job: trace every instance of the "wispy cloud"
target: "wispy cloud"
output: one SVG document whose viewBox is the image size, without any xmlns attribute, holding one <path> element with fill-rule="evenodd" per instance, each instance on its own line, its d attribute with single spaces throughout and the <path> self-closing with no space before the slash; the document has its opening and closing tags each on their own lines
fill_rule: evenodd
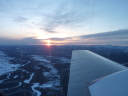
<svg viewBox="0 0 128 96">
<path fill-rule="evenodd" d="M 18 23 L 26 22 L 28 19 L 24 17 L 17 17 L 13 18 L 15 22 L 20 22 Z"/>
<path fill-rule="evenodd" d="M 60 26 L 62 27 L 69 28 L 73 28 L 80 27 L 85 24 L 83 24 L 83 23 L 87 22 L 85 21 L 89 19 L 91 14 L 90 12 L 86 10 L 86 7 L 84 8 L 85 10 L 83 10 L 83 5 L 82 8 L 80 6 L 82 5 L 79 5 L 79 10 L 78 8 L 76 9 L 77 4 L 74 4 L 74 7 L 72 4 L 72 7 L 70 3 L 69 5 L 71 6 L 69 8 L 68 3 L 63 3 L 61 4 L 55 9 L 50 13 L 48 14 L 49 15 L 45 14 L 45 21 L 42 22 L 46 22 L 41 24 L 41 29 L 46 31 L 47 32 L 52 33 L 56 33 L 57 31 L 55 29 Z"/>
</svg>

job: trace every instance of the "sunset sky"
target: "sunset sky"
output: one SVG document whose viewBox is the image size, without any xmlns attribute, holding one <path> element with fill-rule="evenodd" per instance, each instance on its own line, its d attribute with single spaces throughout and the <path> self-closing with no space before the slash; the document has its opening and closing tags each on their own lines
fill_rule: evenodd
<svg viewBox="0 0 128 96">
<path fill-rule="evenodd" d="M 0 0 L 0 45 L 16 45 L 33 44 L 39 44 L 43 45 L 43 44 L 68 45 L 81 45 L 85 44 L 89 45 L 96 44 L 102 44 L 123 45 L 128 45 L 128 0 Z"/>
</svg>

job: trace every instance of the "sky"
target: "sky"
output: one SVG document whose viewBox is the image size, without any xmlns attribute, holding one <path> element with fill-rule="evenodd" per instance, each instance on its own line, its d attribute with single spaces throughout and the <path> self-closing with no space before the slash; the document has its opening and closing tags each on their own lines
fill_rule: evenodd
<svg viewBox="0 0 128 96">
<path fill-rule="evenodd" d="M 128 0 L 0 0 L 0 45 L 43 45 L 47 44 L 60 45 L 96 45 L 94 44 L 100 45 L 104 44 L 115 45 L 123 45 L 127 46 L 128 44 L 128 11 L 127 13 L 128 5 Z"/>
</svg>

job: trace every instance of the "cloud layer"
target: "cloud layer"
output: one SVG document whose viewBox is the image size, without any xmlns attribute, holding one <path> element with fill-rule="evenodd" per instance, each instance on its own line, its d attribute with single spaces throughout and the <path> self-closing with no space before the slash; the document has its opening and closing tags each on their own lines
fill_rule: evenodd
<svg viewBox="0 0 128 96">
<path fill-rule="evenodd" d="M 31 45 L 41 44 L 45 44 L 45 42 L 44 42 L 39 39 L 35 39 L 32 37 L 27 37 L 29 38 L 17 39 L 10 39 L 0 38 L 0 45 L 28 45 L 31 44 L 29 45 L 33 44 Z"/>
<path fill-rule="evenodd" d="M 90 44 L 88 45 L 93 44 L 104 44 L 119 45 L 127 45 L 128 47 L 128 29 L 124 29 L 126 30 L 120 30 L 108 32 L 94 34 L 86 35 L 72 37 L 66 38 L 50 38 L 50 39 L 58 42 L 58 41 L 62 42 L 60 41 L 64 41 L 67 42 L 63 44 L 72 44 L 70 45 L 75 44 Z"/>
<path fill-rule="evenodd" d="M 72 37 L 60 38 L 50 38 L 46 40 L 47 39 L 36 39 L 32 37 L 31 37 L 20 39 L 16 40 L 18 39 L 9 39 L 1 38 L 0 41 L 0 45 L 25 45 L 32 44 L 34 45 L 39 44 L 43 45 L 41 44 L 46 44 L 47 42 L 45 41 L 50 40 L 51 40 L 51 43 L 57 45 L 77 45 L 86 44 L 84 45 L 88 44 L 86 45 L 97 44 L 103 44 L 118 45 L 124 45 L 128 46 L 128 29 L 124 29 L 126 30 L 120 30 L 108 32 L 94 34 L 86 35 L 76 36 Z"/>
</svg>

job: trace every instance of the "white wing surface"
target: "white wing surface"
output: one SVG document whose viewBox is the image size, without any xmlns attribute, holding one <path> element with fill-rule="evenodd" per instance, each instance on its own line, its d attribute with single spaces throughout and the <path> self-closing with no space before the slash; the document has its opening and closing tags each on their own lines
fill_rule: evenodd
<svg viewBox="0 0 128 96">
<path fill-rule="evenodd" d="M 90 89 L 91 96 L 128 96 L 128 70 L 122 70 L 124 71 L 120 71 L 105 77 L 105 78 L 102 79 L 96 82 L 90 86 L 89 87 L 89 91 Z"/>
<path fill-rule="evenodd" d="M 127 67 L 123 66 L 122 65 L 105 58 L 94 53 L 90 51 L 86 50 L 76 50 L 72 52 L 72 58 L 71 62 L 70 73 L 68 89 L 68 95 L 66 96 L 106 96 L 104 95 L 94 95 L 95 93 L 92 95 L 93 89 L 94 91 L 97 85 L 95 87 L 94 84 L 95 84 L 102 80 L 108 77 L 108 75 L 124 70 L 127 70 Z M 88 83 L 96 80 L 97 82 L 88 87 Z M 104 78 L 102 79 L 101 80 L 98 78 Z M 91 89 L 92 91 L 88 90 Z M 97 80 L 99 80 L 99 81 L 97 81 Z M 99 90 L 100 92 L 100 89 Z"/>
</svg>

